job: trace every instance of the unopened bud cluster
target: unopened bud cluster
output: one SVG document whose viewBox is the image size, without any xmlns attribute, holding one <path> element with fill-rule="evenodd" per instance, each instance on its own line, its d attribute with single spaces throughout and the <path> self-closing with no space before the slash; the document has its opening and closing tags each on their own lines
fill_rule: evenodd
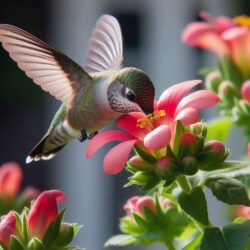
<svg viewBox="0 0 250 250">
<path fill-rule="evenodd" d="M 120 227 L 122 232 L 129 235 L 134 238 L 134 243 L 150 245 L 156 242 L 165 242 L 167 238 L 173 241 L 175 237 L 180 236 L 184 228 L 191 221 L 184 213 L 180 212 L 178 208 L 175 203 L 170 200 L 166 198 L 156 196 L 153 198 L 149 196 L 140 197 L 138 196 L 134 196 L 127 201 L 123 208 L 126 211 L 127 215 L 121 219 Z"/>
<path fill-rule="evenodd" d="M 250 140 L 250 135 L 248 127 L 249 127 L 250 115 L 250 79 L 243 79 L 237 82 L 232 79 L 225 79 L 219 71 L 214 71 L 207 74 L 206 79 L 206 87 L 219 95 L 221 99 L 220 106 L 221 111 L 223 115 L 227 115 L 232 117 L 232 121 L 238 125 L 246 128 L 247 135 L 249 135 Z"/>
<path fill-rule="evenodd" d="M 127 169 L 133 173 L 133 177 L 130 177 L 130 182 L 128 185 L 133 184 L 144 185 L 143 190 L 148 190 L 156 185 L 163 180 L 166 186 L 170 185 L 175 180 L 177 176 L 182 174 L 189 175 L 195 175 L 199 170 L 208 171 L 219 169 L 221 165 L 225 160 L 229 153 L 225 146 L 222 142 L 215 140 L 209 141 L 205 141 L 207 132 L 207 128 L 205 124 L 201 122 L 199 122 L 189 126 L 184 126 L 181 122 L 177 122 L 174 139 L 173 143 L 166 148 L 166 150 L 159 152 L 153 156 L 148 152 L 141 150 L 137 150 L 137 155 L 131 158 L 128 164 Z"/>
<path fill-rule="evenodd" d="M 65 211 L 65 209 L 60 212 L 58 210 L 58 202 L 63 201 L 65 198 L 62 192 L 58 190 L 52 190 L 48 191 L 45 191 L 35 200 L 30 209 L 26 208 L 20 214 L 15 211 L 11 211 L 6 215 L 1 217 L 0 228 L 0 250 L 62 250 L 69 249 L 74 250 L 81 249 L 70 245 L 70 244 L 74 237 L 81 227 L 74 224 L 65 223 L 62 221 Z"/>
</svg>

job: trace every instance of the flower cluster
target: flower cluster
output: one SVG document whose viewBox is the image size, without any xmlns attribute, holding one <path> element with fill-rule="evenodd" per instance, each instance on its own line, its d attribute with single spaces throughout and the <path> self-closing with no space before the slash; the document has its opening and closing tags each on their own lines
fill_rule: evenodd
<svg viewBox="0 0 250 250">
<path fill-rule="evenodd" d="M 158 184 L 163 179 L 167 185 L 172 183 L 179 174 L 183 174 L 194 175 L 199 169 L 208 171 L 217 168 L 226 159 L 228 152 L 220 141 L 213 141 L 205 142 L 206 134 L 206 125 L 200 122 L 199 110 L 210 107 L 218 103 L 219 99 L 214 93 L 208 90 L 199 90 L 185 96 L 189 91 L 201 82 L 200 81 L 189 81 L 174 85 L 165 91 L 155 103 L 154 113 L 149 115 L 138 112 L 123 115 L 116 120 L 116 124 L 126 131 L 110 130 L 102 132 L 97 135 L 89 142 L 86 153 L 87 157 L 91 156 L 106 143 L 113 141 L 121 141 L 121 143 L 111 149 L 104 158 L 104 171 L 109 174 L 117 174 L 123 169 L 126 163 L 128 163 L 128 170 L 134 174 L 130 179 L 130 183 L 144 185 L 152 187 Z M 128 160 L 132 148 L 136 151 L 137 155 Z"/>
<path fill-rule="evenodd" d="M 162 242 L 168 246 L 172 246 L 175 238 L 180 236 L 185 230 L 187 231 L 191 229 L 193 225 L 189 217 L 179 210 L 176 204 L 172 201 L 166 198 L 156 196 L 153 198 L 149 196 L 140 197 L 138 196 L 134 196 L 129 199 L 125 204 L 123 208 L 126 211 L 127 215 L 121 219 L 120 226 L 121 231 L 126 235 L 129 235 L 130 237 L 126 243 L 126 245 L 133 244 L 140 244 L 149 245 L 156 242 Z M 108 246 L 109 242 L 106 243 Z M 113 239 L 111 237 L 110 241 Z"/>
<path fill-rule="evenodd" d="M 250 131 L 249 127 L 250 113 L 250 33 L 250 17 L 246 16 L 239 16 L 232 19 L 224 16 L 222 16 L 215 18 L 205 12 L 201 12 L 200 15 L 206 22 L 194 22 L 187 25 L 182 35 L 182 41 L 191 46 L 195 46 L 215 53 L 218 56 L 219 68 L 210 70 L 206 74 L 206 87 L 219 95 L 221 99 L 220 107 L 223 115 L 231 116 L 234 123 L 245 128 L 246 134 L 250 141 Z"/>
<path fill-rule="evenodd" d="M 0 215 L 6 214 L 13 209 L 19 212 L 26 206 L 30 205 L 31 200 L 35 199 L 39 194 L 38 190 L 31 186 L 27 187 L 19 194 L 21 184 L 23 177 L 22 171 L 19 165 L 13 162 L 9 162 L 4 164 L 0 166 Z"/>
<path fill-rule="evenodd" d="M 69 249 L 79 249 L 69 245 L 80 227 L 74 224 L 70 224 L 62 222 L 63 217 L 65 210 L 58 212 L 58 203 L 64 201 L 65 197 L 61 191 L 57 190 L 51 190 L 49 191 L 45 191 L 41 193 L 32 205 L 30 210 L 26 209 L 20 214 L 14 211 L 10 211 L 6 216 L 2 216 L 0 224 L 0 249 L 8 250 L 8 249 L 12 250 L 17 249 L 23 250 L 44 249 L 48 250 L 57 249 L 67 249 L 64 247 L 72 247 Z"/>
</svg>

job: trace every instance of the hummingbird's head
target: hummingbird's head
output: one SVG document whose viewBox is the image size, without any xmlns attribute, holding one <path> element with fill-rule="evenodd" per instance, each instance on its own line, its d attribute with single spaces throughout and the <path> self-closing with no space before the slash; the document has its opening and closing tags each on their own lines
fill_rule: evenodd
<svg viewBox="0 0 250 250">
<path fill-rule="evenodd" d="M 108 93 L 108 97 L 111 108 L 115 111 L 121 113 L 127 113 L 131 112 L 142 111 L 146 113 L 146 114 L 153 113 L 154 109 L 154 101 L 155 91 L 154 86 L 152 82 L 146 74 L 142 71 L 138 69 L 134 68 L 123 68 L 118 74 L 114 81 L 110 85 Z"/>
</svg>

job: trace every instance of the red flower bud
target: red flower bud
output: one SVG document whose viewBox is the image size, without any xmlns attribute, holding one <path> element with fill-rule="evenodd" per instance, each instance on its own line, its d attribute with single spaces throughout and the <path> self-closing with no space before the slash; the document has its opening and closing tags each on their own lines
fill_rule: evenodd
<svg viewBox="0 0 250 250">
<path fill-rule="evenodd" d="M 182 161 L 183 169 L 185 174 L 188 175 L 193 175 L 198 171 L 198 167 L 197 160 L 195 157 L 191 156 L 187 156 L 182 159 Z"/>
<path fill-rule="evenodd" d="M 227 157 L 229 152 L 225 147 L 225 145 L 221 142 L 216 140 L 212 140 L 205 143 L 203 151 L 201 155 L 201 159 L 205 162 L 209 163 L 213 162 L 217 162 L 218 163 L 224 161 Z"/>
<path fill-rule="evenodd" d="M 38 237 L 36 238 L 42 239 L 48 227 L 53 220 L 57 217 L 58 213 L 58 202 L 64 201 L 65 200 L 65 196 L 64 195 L 61 191 L 57 190 L 51 190 L 49 191 L 45 191 L 41 194 L 39 196 L 34 203 L 28 215 L 28 222 L 31 236 L 34 237 Z"/>
<path fill-rule="evenodd" d="M 169 185 L 174 181 L 177 175 L 176 166 L 173 159 L 171 157 L 165 156 L 164 155 L 156 164 L 156 171 L 161 179 L 165 180 L 166 184 Z"/>
<path fill-rule="evenodd" d="M 250 220 L 250 207 L 249 207 L 242 205 L 237 205 L 239 206 L 235 206 L 234 213 L 236 217 L 242 217 L 247 219 Z"/>
<path fill-rule="evenodd" d="M 22 179 L 22 173 L 21 169 L 19 165 L 15 163 L 4 163 L 0 168 L 0 196 L 6 197 L 8 199 L 13 199 L 19 191 Z"/>
<path fill-rule="evenodd" d="M 16 232 L 15 227 L 16 223 L 16 219 L 15 215 L 13 211 L 11 211 L 6 215 L 1 217 L 0 228 L 0 240 L 7 246 L 8 246 L 10 239 L 11 235 L 15 235 Z"/>
<path fill-rule="evenodd" d="M 218 71 L 214 71 L 209 73 L 208 73 L 205 80 L 205 84 L 207 88 L 215 92 L 219 92 L 218 91 L 219 86 L 222 81 L 222 79 L 220 73 Z"/>
<path fill-rule="evenodd" d="M 36 199 L 39 195 L 40 194 L 39 190 L 31 186 L 27 186 L 29 187 L 26 187 L 22 193 L 22 195 L 23 195 L 25 199 L 30 201 Z"/>
<path fill-rule="evenodd" d="M 243 98 L 249 103 L 250 103 L 250 80 L 248 80 L 244 82 L 241 88 L 241 93 Z"/>
<path fill-rule="evenodd" d="M 133 218 L 133 214 L 136 214 L 142 217 L 144 217 L 144 211 L 145 207 L 146 207 L 154 212 L 156 212 L 156 206 L 154 202 L 153 198 L 152 198 L 148 196 L 141 197 L 137 196 L 133 196 L 135 197 L 131 197 L 126 203 L 123 208 L 127 212 L 129 216 Z"/>
<path fill-rule="evenodd" d="M 156 206 L 154 202 L 153 198 L 146 196 L 145 197 L 141 197 L 137 202 L 136 206 L 136 210 L 137 214 L 143 217 L 144 217 L 144 213 L 146 207 L 147 208 L 154 212 L 156 212 Z"/>
<path fill-rule="evenodd" d="M 225 145 L 221 142 L 217 140 L 213 140 L 206 142 L 206 143 L 204 147 L 204 151 L 209 152 L 220 155 L 224 155 L 225 153 Z"/>
<path fill-rule="evenodd" d="M 197 137 L 192 133 L 188 132 L 186 132 L 182 134 L 180 138 L 180 143 L 184 145 L 190 145 L 196 142 L 197 141 Z"/>
<path fill-rule="evenodd" d="M 136 206 L 138 199 L 141 197 L 137 196 L 132 196 L 134 197 L 129 198 L 123 207 L 123 209 L 127 212 L 129 216 L 132 216 L 133 212 L 134 214 L 136 210 Z"/>
</svg>

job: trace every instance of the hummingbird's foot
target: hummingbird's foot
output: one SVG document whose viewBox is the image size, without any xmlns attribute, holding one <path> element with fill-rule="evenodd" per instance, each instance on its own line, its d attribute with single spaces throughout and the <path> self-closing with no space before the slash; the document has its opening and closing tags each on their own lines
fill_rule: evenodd
<svg viewBox="0 0 250 250">
<path fill-rule="evenodd" d="M 98 131 L 97 131 L 90 133 L 87 137 L 89 140 L 91 140 L 97 133 L 98 135 Z"/>
<path fill-rule="evenodd" d="M 87 138 L 88 140 L 88 138 L 87 134 L 85 130 L 83 130 L 82 129 L 81 134 L 78 138 L 79 141 L 82 142 L 84 142 Z"/>
</svg>

